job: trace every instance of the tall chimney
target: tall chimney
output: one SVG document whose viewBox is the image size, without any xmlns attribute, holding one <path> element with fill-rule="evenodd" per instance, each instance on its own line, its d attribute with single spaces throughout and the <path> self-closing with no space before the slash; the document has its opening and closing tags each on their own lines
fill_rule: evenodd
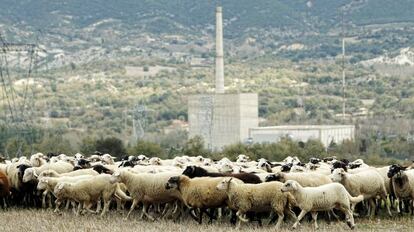
<svg viewBox="0 0 414 232">
<path fill-rule="evenodd" d="M 223 34 L 222 13 L 222 7 L 217 7 L 216 12 L 216 62 L 215 79 L 216 83 L 215 90 L 216 94 L 223 94 L 224 92 L 224 71 L 223 50 Z"/>
</svg>

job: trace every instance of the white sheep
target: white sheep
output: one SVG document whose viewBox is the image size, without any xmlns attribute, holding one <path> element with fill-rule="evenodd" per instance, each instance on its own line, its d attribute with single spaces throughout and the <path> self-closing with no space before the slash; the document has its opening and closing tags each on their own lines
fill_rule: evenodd
<svg viewBox="0 0 414 232">
<path fill-rule="evenodd" d="M 154 174 L 146 173 L 142 173 L 138 174 L 128 171 L 128 169 L 122 169 L 117 171 L 112 175 L 111 180 L 111 184 L 116 182 L 125 184 L 131 197 L 133 200 L 131 207 L 125 219 L 127 219 L 138 203 L 142 202 L 144 206 L 142 212 L 141 218 L 145 215 L 148 219 L 153 220 L 155 219 L 147 212 L 149 204 L 160 204 L 172 202 L 180 198 L 175 191 L 169 190 L 165 188 L 165 184 L 169 179 L 169 178 L 178 174 L 179 173 L 173 172 L 166 172 Z"/>
<path fill-rule="evenodd" d="M 332 181 L 341 183 L 347 190 L 352 196 L 356 196 L 363 195 L 365 200 L 369 200 L 371 213 L 371 216 L 373 216 L 375 212 L 375 204 L 374 200 L 378 195 L 382 200 L 386 201 L 387 197 L 387 194 L 383 178 L 381 176 L 376 169 L 369 169 L 365 171 L 354 174 L 347 173 L 344 169 L 340 168 L 334 170 L 331 176 Z M 386 204 L 387 210 L 389 215 L 391 215 L 389 204 Z"/>
<path fill-rule="evenodd" d="M 39 167 L 35 167 L 27 168 L 24 173 L 23 178 L 23 182 L 29 182 L 29 181 L 37 179 L 37 176 L 42 172 L 46 170 L 53 170 L 57 172 L 58 173 L 65 173 L 70 172 L 73 170 L 74 166 L 66 162 L 62 161 L 59 161 L 55 163 L 48 163 Z"/>
<path fill-rule="evenodd" d="M 42 178 L 43 177 L 55 177 L 74 176 L 89 175 L 94 176 L 98 175 L 100 174 L 96 171 L 92 169 L 81 169 L 65 173 L 59 173 L 54 170 L 50 169 L 49 169 L 42 172 L 38 175 L 38 179 Z"/>
<path fill-rule="evenodd" d="M 332 180 L 328 176 L 314 172 L 308 172 L 304 173 L 300 172 L 294 173 L 286 173 L 280 172 L 273 175 L 269 175 L 267 179 L 276 180 L 281 182 L 285 182 L 289 180 L 294 180 L 301 184 L 302 186 L 307 187 L 315 187 L 326 184 L 331 183 L 332 183 Z"/>
<path fill-rule="evenodd" d="M 279 229 L 286 213 L 287 213 L 296 219 L 295 215 L 291 210 L 290 204 L 294 204 L 295 201 L 293 197 L 290 193 L 284 193 L 280 190 L 284 183 L 278 182 L 273 182 L 257 184 L 246 184 L 242 181 L 238 179 L 230 177 L 226 177 L 217 185 L 217 189 L 226 192 L 228 198 L 227 203 L 230 209 L 238 211 L 236 214 L 240 220 L 238 226 L 240 226 L 240 221 L 249 222 L 245 215 L 248 211 L 257 212 L 263 212 L 274 211 L 278 216 L 278 221 L 276 225 L 276 229 Z"/>
<path fill-rule="evenodd" d="M 302 187 L 297 181 L 291 180 L 286 181 L 281 189 L 284 192 L 288 192 L 292 193 L 296 201 L 296 205 L 302 210 L 293 226 L 294 230 L 296 228 L 303 217 L 309 212 L 311 212 L 315 225 L 316 230 L 318 228 L 317 221 L 317 217 L 318 211 L 329 211 L 335 208 L 341 210 L 346 216 L 346 220 L 349 227 L 353 229 L 355 225 L 353 215 L 350 204 L 355 204 L 363 200 L 362 194 L 357 197 L 352 197 L 342 185 L 337 183 L 331 183 L 316 187 Z"/>
<path fill-rule="evenodd" d="M 79 215 L 82 203 L 86 211 L 93 212 L 90 209 L 93 204 L 98 202 L 101 197 L 104 203 L 104 207 L 102 211 L 101 216 L 105 215 L 109 207 L 112 197 L 116 191 L 121 191 L 118 184 L 110 182 L 111 176 L 107 174 L 101 174 L 85 180 L 80 180 L 74 183 L 60 183 L 55 187 L 54 192 L 57 197 L 62 198 L 66 198 L 74 200 L 80 203 L 76 214 Z M 125 200 L 130 200 L 130 198 L 126 198 Z"/>
</svg>

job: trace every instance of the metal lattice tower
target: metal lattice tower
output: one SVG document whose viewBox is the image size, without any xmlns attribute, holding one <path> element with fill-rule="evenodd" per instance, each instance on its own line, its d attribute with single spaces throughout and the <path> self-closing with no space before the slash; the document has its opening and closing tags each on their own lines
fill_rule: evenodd
<svg viewBox="0 0 414 232">
<path fill-rule="evenodd" d="M 3 115 L 0 115 L 0 124 L 7 128 L 4 137 L 0 137 L 0 142 L 5 144 L 4 138 L 8 137 L 10 133 L 17 138 L 18 147 L 16 156 L 22 155 L 22 147 L 26 139 L 30 146 L 33 144 L 33 125 L 34 95 L 33 86 L 30 86 L 29 82 L 33 72 L 37 67 L 37 51 L 45 51 L 39 48 L 36 44 L 20 43 L 8 43 L 0 33 L 0 79 L 2 95 L 0 103 Z M 21 71 L 15 76 L 11 75 L 9 60 L 9 55 L 17 55 L 18 61 L 17 65 L 20 70 L 25 70 L 26 68 L 22 68 L 21 57 L 26 57 L 27 64 L 27 71 L 23 72 Z M 15 86 L 16 76 L 27 82 L 22 81 L 22 88 L 16 90 Z M 6 150 L 5 153 L 8 155 Z"/>
</svg>

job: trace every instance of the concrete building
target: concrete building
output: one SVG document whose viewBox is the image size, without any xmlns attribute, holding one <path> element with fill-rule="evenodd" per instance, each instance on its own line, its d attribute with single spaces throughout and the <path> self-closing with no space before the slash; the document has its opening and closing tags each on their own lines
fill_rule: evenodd
<svg viewBox="0 0 414 232">
<path fill-rule="evenodd" d="M 188 104 L 189 137 L 200 136 L 204 139 L 206 147 L 211 150 L 220 150 L 226 145 L 247 141 L 249 137 L 249 128 L 256 127 L 258 126 L 258 95 L 254 93 L 246 93 L 244 94 L 214 94 L 194 95 L 189 97 Z"/>
<path fill-rule="evenodd" d="M 206 94 L 189 96 L 188 103 L 189 137 L 201 136 L 204 140 L 206 147 L 211 150 L 221 150 L 223 146 L 246 141 L 249 137 L 249 128 L 258 126 L 258 94 L 252 93 L 226 94 L 224 86 L 224 71 L 222 17 L 222 11 L 221 7 L 217 7 L 216 14 L 216 56 L 215 79 L 215 94 Z"/>
<path fill-rule="evenodd" d="M 249 137 L 253 143 L 277 142 L 283 137 L 288 137 L 296 141 L 300 141 L 305 142 L 311 139 L 316 139 L 321 141 L 326 148 L 333 142 L 337 143 L 337 144 L 341 143 L 345 140 L 353 140 L 355 135 L 355 125 L 287 125 L 285 126 L 259 127 L 254 128 L 250 128 L 249 133 Z"/>
</svg>

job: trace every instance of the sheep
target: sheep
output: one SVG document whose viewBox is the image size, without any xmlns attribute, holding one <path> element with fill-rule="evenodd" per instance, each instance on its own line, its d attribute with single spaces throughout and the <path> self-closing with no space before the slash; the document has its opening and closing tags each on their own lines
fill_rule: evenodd
<svg viewBox="0 0 414 232">
<path fill-rule="evenodd" d="M 121 183 L 125 184 L 133 200 L 132 204 L 128 213 L 125 219 L 127 219 L 138 203 L 142 202 L 144 206 L 142 212 L 141 219 L 145 215 L 149 220 L 155 220 L 147 211 L 149 204 L 155 203 L 160 204 L 172 202 L 179 199 L 179 195 L 175 192 L 171 190 L 165 189 L 165 184 L 171 176 L 177 175 L 177 173 L 172 172 L 167 172 L 154 174 L 144 173 L 136 174 L 124 169 L 114 172 L 111 178 L 111 183 Z"/>
<path fill-rule="evenodd" d="M 373 198 L 380 196 L 382 200 L 386 201 L 387 197 L 387 194 L 383 178 L 381 176 L 375 169 L 369 169 L 366 171 L 354 174 L 347 173 L 344 169 L 340 168 L 334 170 L 331 176 L 332 181 L 342 183 L 347 190 L 352 196 L 356 196 L 363 195 L 365 200 L 369 200 L 371 207 L 371 216 L 373 216 L 375 210 L 375 204 Z M 392 215 L 388 204 L 386 204 L 387 210 L 389 215 Z"/>
<path fill-rule="evenodd" d="M 414 206 L 414 169 L 408 170 L 406 170 L 406 167 L 403 167 L 399 165 L 391 165 L 387 174 L 388 178 L 390 178 L 394 193 L 396 197 L 400 200 L 410 199 L 413 200 L 413 208 Z M 398 208 L 398 212 L 401 213 L 400 208 Z"/>
<path fill-rule="evenodd" d="M 24 173 L 23 180 L 23 182 L 28 182 L 28 181 L 37 179 L 38 173 L 39 175 L 42 171 L 49 170 L 54 170 L 59 173 L 63 173 L 70 172 L 73 170 L 73 165 L 63 161 L 59 161 L 55 163 L 49 163 L 44 165 L 40 167 L 31 167 L 26 169 Z"/>
<path fill-rule="evenodd" d="M 49 192 L 53 194 L 54 189 L 59 182 L 75 182 L 79 180 L 87 179 L 93 177 L 92 175 L 82 175 L 78 176 L 71 176 L 59 177 L 43 176 L 39 176 L 39 180 L 37 186 L 37 190 L 42 191 L 42 197 L 43 195 L 42 201 L 42 205 L 44 209 L 46 206 L 46 197 Z M 56 207 L 55 212 L 57 212 L 59 208 L 61 201 L 62 200 L 58 199 L 56 201 Z M 49 202 L 49 206 L 51 207 L 52 206 Z"/>
<path fill-rule="evenodd" d="M 297 181 L 289 180 L 284 183 L 281 189 L 282 192 L 288 192 L 292 193 L 296 201 L 296 205 L 302 210 L 293 226 L 295 230 L 302 218 L 310 211 L 315 224 L 315 229 L 318 229 L 317 218 L 318 211 L 327 211 L 335 208 L 341 210 L 346 216 L 347 225 L 352 229 L 355 227 L 353 215 L 350 205 L 361 202 L 364 198 L 362 195 L 356 197 L 352 197 L 347 191 L 344 186 L 338 183 L 331 183 L 316 187 L 302 187 Z"/>
<path fill-rule="evenodd" d="M 244 216 L 248 211 L 261 212 L 274 211 L 279 217 L 276 225 L 276 229 L 279 229 L 281 224 L 283 221 L 285 213 L 287 213 L 296 219 L 295 215 L 291 210 L 290 205 L 294 203 L 295 201 L 293 197 L 290 193 L 282 193 L 281 188 L 283 184 L 279 182 L 275 182 L 256 184 L 244 184 L 241 180 L 231 177 L 226 177 L 220 181 L 216 188 L 221 191 L 225 191 L 227 195 L 228 199 L 227 203 L 230 209 L 237 210 L 236 214 L 240 220 L 238 226 L 240 226 L 240 221 L 246 222 L 249 220 Z"/>
<path fill-rule="evenodd" d="M 282 182 L 286 182 L 288 180 L 294 180 L 300 183 L 302 186 L 307 187 L 315 187 L 326 184 L 331 183 L 332 183 L 332 181 L 328 176 L 321 174 L 313 172 L 303 173 L 288 173 L 278 172 L 280 173 L 270 174 L 266 177 L 266 182 L 273 180 L 274 180 Z"/>
<path fill-rule="evenodd" d="M 218 208 L 224 206 L 226 203 L 227 198 L 227 194 L 223 191 L 218 190 L 216 187 L 223 178 L 224 177 L 202 177 L 190 179 L 190 178 L 184 175 L 176 176 L 170 178 L 165 186 L 166 189 L 175 189 L 178 191 L 183 203 L 190 209 L 190 214 L 200 225 L 202 222 L 202 216 L 204 212 L 210 217 L 210 221 L 214 218 L 213 215 L 206 211 L 206 209 L 211 208 Z M 200 208 L 200 215 L 198 219 L 195 215 L 195 210 Z"/>
<path fill-rule="evenodd" d="M 43 157 L 45 156 L 41 153 L 35 153 L 37 154 L 33 154 L 30 158 L 30 162 L 33 167 L 39 167 L 47 163 L 45 159 Z"/>
<path fill-rule="evenodd" d="M 3 207 L 3 208 L 7 208 L 6 199 L 6 198 L 10 196 L 11 192 L 10 193 L 10 188 L 9 181 L 5 173 L 4 172 L 0 172 L 0 200 L 3 200 L 0 203 Z"/>
<path fill-rule="evenodd" d="M 63 198 L 67 198 L 72 199 L 80 203 L 76 215 L 79 215 L 81 207 L 81 203 L 83 203 L 85 209 L 91 212 L 90 208 L 92 204 L 97 202 L 101 196 L 104 203 L 104 207 L 100 216 L 104 216 L 109 207 L 111 199 L 115 192 L 120 192 L 119 185 L 111 182 L 111 175 L 105 174 L 101 174 L 88 179 L 78 181 L 74 183 L 60 183 L 55 187 L 54 192 L 57 197 Z M 125 197 L 125 200 L 130 200 L 130 198 L 123 194 L 120 194 L 119 197 Z"/>
<path fill-rule="evenodd" d="M 50 170 L 46 170 L 40 173 L 38 177 L 39 179 L 43 177 L 56 177 L 71 176 L 75 176 L 88 175 L 95 176 L 100 174 L 96 171 L 92 169 L 81 169 L 74 171 L 60 174 L 57 172 L 51 169 Z"/>
<path fill-rule="evenodd" d="M 253 183 L 253 184 L 262 182 L 258 176 L 254 174 L 246 173 L 238 173 L 234 174 L 230 173 L 211 173 L 200 167 L 194 166 L 188 166 L 183 172 L 182 174 L 187 176 L 191 178 L 198 177 L 203 177 L 207 176 L 214 177 L 233 177 L 237 178 L 241 180 L 245 183 Z"/>
</svg>

